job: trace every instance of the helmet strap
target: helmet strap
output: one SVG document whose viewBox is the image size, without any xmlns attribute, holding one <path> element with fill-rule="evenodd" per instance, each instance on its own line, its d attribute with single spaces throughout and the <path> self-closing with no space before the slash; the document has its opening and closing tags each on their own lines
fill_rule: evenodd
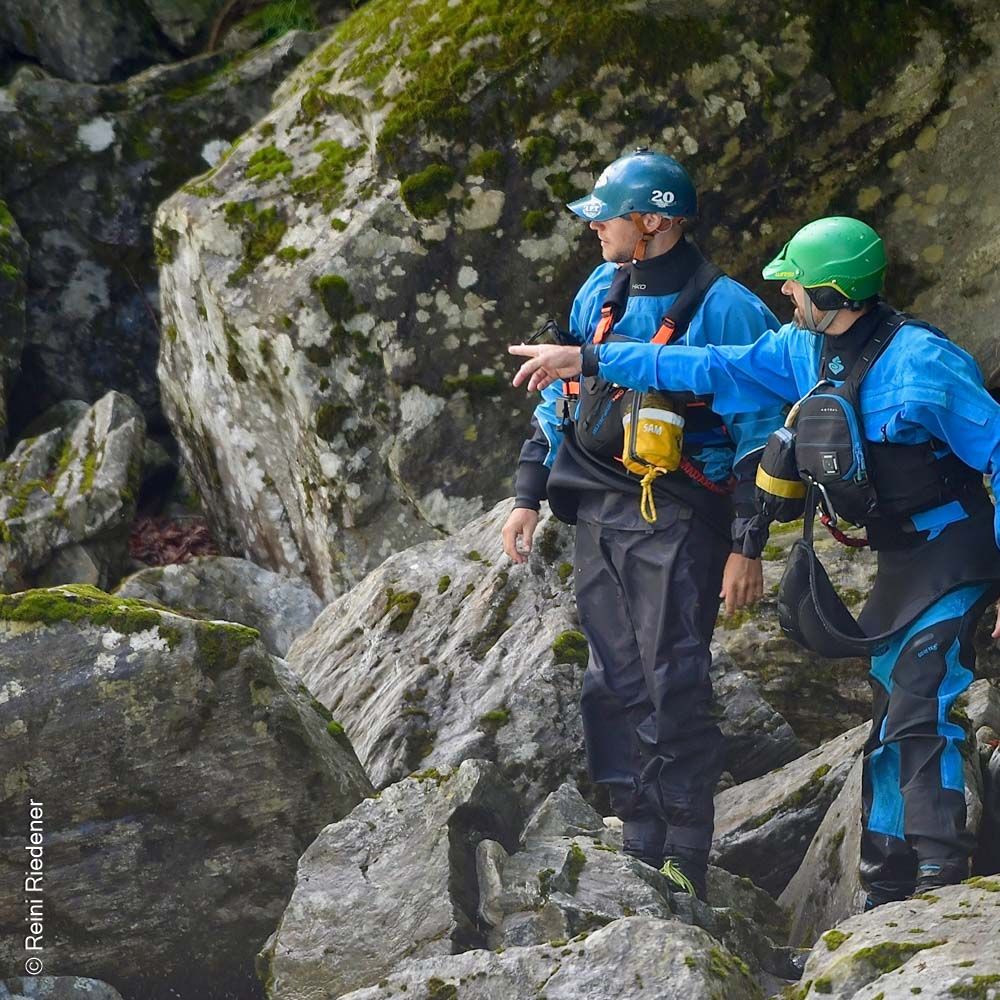
<svg viewBox="0 0 1000 1000">
<path fill-rule="evenodd" d="M 804 305 L 805 305 L 804 316 L 807 325 L 807 329 L 817 333 L 824 333 L 834 321 L 839 310 L 832 310 L 826 311 L 821 321 L 817 322 L 811 298 L 806 293 Z"/>
<path fill-rule="evenodd" d="M 629 217 L 640 234 L 633 251 L 633 264 L 645 259 L 647 248 L 649 243 L 657 233 L 669 231 L 673 224 L 673 218 L 662 218 L 656 229 L 648 232 L 642 221 L 643 213 L 637 212 L 630 212 Z"/>
</svg>

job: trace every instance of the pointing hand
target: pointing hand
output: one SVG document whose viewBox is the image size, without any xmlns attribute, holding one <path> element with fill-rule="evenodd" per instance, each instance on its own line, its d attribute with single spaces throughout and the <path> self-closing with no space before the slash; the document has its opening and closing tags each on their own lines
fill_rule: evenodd
<svg viewBox="0 0 1000 1000">
<path fill-rule="evenodd" d="M 527 390 L 541 390 L 560 378 L 566 378 L 579 374 L 581 370 L 581 348 L 574 346 L 540 345 L 509 345 L 509 354 L 528 357 L 515 375 L 512 383 L 516 388 L 527 381 Z"/>
</svg>

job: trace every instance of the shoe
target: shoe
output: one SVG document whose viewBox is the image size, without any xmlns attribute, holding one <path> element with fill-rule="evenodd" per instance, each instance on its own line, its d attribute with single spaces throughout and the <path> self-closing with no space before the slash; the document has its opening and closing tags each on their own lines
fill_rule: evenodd
<svg viewBox="0 0 1000 1000">
<path fill-rule="evenodd" d="M 707 851 L 701 852 L 674 848 L 666 856 L 660 871 L 680 892 L 688 893 L 707 903 Z"/>
<path fill-rule="evenodd" d="M 947 886 L 960 883 L 969 877 L 969 864 L 967 859 L 957 862 L 921 862 L 918 866 L 914 896 Z"/>
</svg>

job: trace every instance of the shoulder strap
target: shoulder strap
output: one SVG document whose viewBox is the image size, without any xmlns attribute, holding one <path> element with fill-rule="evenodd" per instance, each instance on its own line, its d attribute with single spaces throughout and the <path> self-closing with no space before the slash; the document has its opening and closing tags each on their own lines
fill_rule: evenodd
<svg viewBox="0 0 1000 1000">
<path fill-rule="evenodd" d="M 860 384 L 901 327 L 912 321 L 905 313 L 893 311 L 877 328 L 866 344 L 841 386 L 841 391 L 853 399 L 857 398 Z"/>
<path fill-rule="evenodd" d="M 621 317 L 625 310 L 629 294 L 631 274 L 631 266 L 623 263 L 616 271 L 601 310 L 601 316 L 594 334 L 593 343 L 600 344 L 607 337 L 614 325 Z"/>
<path fill-rule="evenodd" d="M 703 258 L 662 319 L 659 327 L 651 342 L 657 344 L 667 344 L 683 336 L 686 331 L 693 316 L 710 288 L 724 273 L 718 266 Z"/>
</svg>

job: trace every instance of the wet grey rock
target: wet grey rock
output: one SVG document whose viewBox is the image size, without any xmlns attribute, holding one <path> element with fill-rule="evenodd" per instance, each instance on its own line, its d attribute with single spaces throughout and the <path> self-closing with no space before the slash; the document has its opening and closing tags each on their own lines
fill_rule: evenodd
<svg viewBox="0 0 1000 1000">
<path fill-rule="evenodd" d="M 31 798 L 43 805 L 45 942 L 62 968 L 113 984 L 124 996 L 168 1000 L 181 996 L 254 996 L 253 956 L 279 919 L 294 886 L 296 861 L 322 828 L 343 817 L 372 789 L 349 744 L 283 661 L 266 653 L 255 631 L 236 624 L 203 622 L 79 586 L 0 596 L 0 774 L 0 968 L 23 968 L 25 848 Z"/>
<path fill-rule="evenodd" d="M 55 977 L 42 975 L 21 977 L 0 981 L 0 1000 L 62 1000 L 122 1000 L 119 992 L 107 984 L 93 979 L 74 976 Z"/>
<path fill-rule="evenodd" d="M 822 933 L 848 917 L 861 911 L 865 896 L 859 875 L 861 832 L 861 773 L 862 759 L 858 756 L 841 790 L 823 819 L 798 869 L 781 893 L 779 901 L 790 915 L 789 944 L 811 948 Z"/>
<path fill-rule="evenodd" d="M 288 662 L 348 731 L 376 787 L 384 787 L 418 767 L 451 768 L 472 757 L 495 760 L 531 809 L 564 781 L 587 782 L 578 703 L 587 645 L 577 633 L 571 588 L 571 530 L 547 515 L 540 524 L 538 542 L 529 564 L 514 567 L 501 552 L 500 529 L 511 507 L 508 500 L 446 540 L 424 543 L 391 557 L 349 592 L 332 602 L 288 651 Z"/>
<path fill-rule="evenodd" d="M 258 968 L 271 1000 L 293 1000 L 321 994 L 338 996 L 383 980 L 402 959 L 441 956 L 484 945 L 476 920 L 476 849 L 487 838 L 513 849 L 521 822 L 519 801 L 494 764 L 484 761 L 466 761 L 458 770 L 421 772 L 382 791 L 378 797 L 366 799 L 345 819 L 324 829 L 299 860 L 295 889 L 276 929 L 261 953 Z"/>
<path fill-rule="evenodd" d="M 127 0 L 3 0 L 0 4 L 0 37 L 19 53 L 34 60 L 56 75 L 70 80 L 96 82 L 122 78 L 153 62 L 167 61 L 171 54 L 158 36 L 145 5 Z"/>
<path fill-rule="evenodd" d="M 975 878 L 969 884 L 947 887 L 913 900 L 889 904 L 845 920 L 822 936 L 808 959 L 803 978 L 802 1000 L 871 1000 L 881 992 L 885 1000 L 909 1000 L 918 993 L 922 1000 L 954 1000 L 955 996 L 988 1000 L 1000 985 L 1000 940 L 996 932 L 1000 903 L 1000 882 Z"/>
<path fill-rule="evenodd" d="M 315 33 L 294 32 L 245 56 L 224 52 L 152 69 L 117 84 L 100 86 L 20 73 L 0 94 L 0 191 L 31 250 L 32 265 L 27 276 L 25 349 L 10 401 L 19 426 L 60 400 L 74 398 L 92 402 L 112 388 L 127 393 L 142 409 L 151 427 L 163 427 L 155 368 L 161 338 L 173 335 L 168 324 L 157 319 L 157 261 L 168 259 L 176 247 L 170 237 L 156 242 L 151 227 L 156 204 L 214 164 L 236 138 L 267 112 L 274 87 L 319 40 Z M 116 6 L 94 0 L 78 0 L 105 11 L 94 19 L 95 30 Z M 21 6 L 19 0 L 0 0 L 10 10 Z M 31 0 L 34 8 L 52 6 L 47 1 Z"/>
<path fill-rule="evenodd" d="M 737 783 L 757 778 L 799 757 L 809 749 L 808 745 L 798 738 L 792 728 L 762 696 L 749 676 L 737 668 L 730 657 L 717 648 L 713 653 L 712 678 L 714 699 L 722 711 L 719 726 L 727 738 L 726 753 L 726 767 Z"/>
<path fill-rule="evenodd" d="M 236 622 L 258 629 L 265 647 L 275 655 L 284 656 L 293 640 L 308 629 L 323 607 L 323 603 L 305 583 L 271 572 L 243 559 L 210 556 L 193 559 L 185 563 L 144 569 L 130 575 L 115 589 L 115 595 L 154 602 L 185 613 L 193 612 L 194 616 Z"/>
<path fill-rule="evenodd" d="M 119 579 L 127 561 L 127 533 L 136 508 L 146 424 L 135 402 L 120 393 L 110 392 L 70 423 L 32 438 L 23 439 L 0 468 L 0 589 L 6 592 L 62 583 L 86 583 L 104 588 Z"/>
<path fill-rule="evenodd" d="M 25 336 L 25 302 L 28 267 L 28 249 L 14 218 L 0 197 L 0 453 L 6 454 L 7 430 L 7 404 L 10 386 L 18 369 Z"/>
<path fill-rule="evenodd" d="M 978 850 L 974 860 L 974 873 L 991 875 L 1000 872 L 1000 741 L 994 733 L 985 753 L 981 753 L 980 760 L 984 762 L 983 768 L 984 790 L 984 809 Z"/>
<path fill-rule="evenodd" d="M 638 916 L 619 920 L 593 933 L 568 942 L 505 950 L 502 954 L 480 951 L 407 963 L 395 970 L 377 986 L 347 994 L 341 1000 L 386 1000 L 390 997 L 433 995 L 475 1000 L 532 1000 L 543 994 L 548 1000 L 686 1000 L 697 997 L 719 996 L 731 1000 L 759 1000 L 764 996 L 741 962 L 698 927 Z"/>
<path fill-rule="evenodd" d="M 840 791 L 863 745 L 869 726 L 861 725 L 771 773 L 720 792 L 716 797 L 715 838 L 712 851 L 713 863 L 733 873 L 750 878 L 757 886 L 777 896 L 798 868 L 826 812 Z"/>
</svg>

